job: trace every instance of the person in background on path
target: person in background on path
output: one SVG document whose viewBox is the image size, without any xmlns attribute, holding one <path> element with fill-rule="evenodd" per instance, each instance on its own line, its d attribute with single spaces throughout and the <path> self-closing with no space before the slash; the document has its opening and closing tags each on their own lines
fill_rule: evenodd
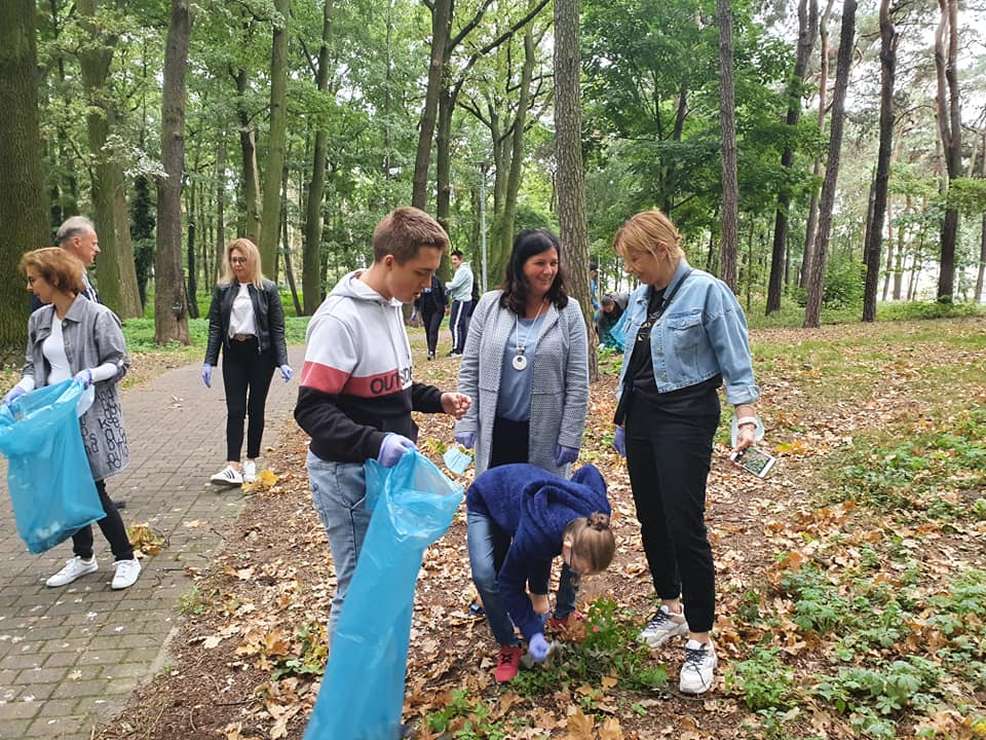
<svg viewBox="0 0 986 740">
<path fill-rule="evenodd" d="M 79 260 L 84 265 L 83 276 L 83 289 L 79 294 L 96 302 L 100 302 L 97 292 L 89 278 L 87 270 L 93 266 L 96 257 L 100 252 L 97 235 L 93 222 L 86 217 L 78 215 L 69 218 L 63 222 L 56 232 L 56 243 Z M 40 299 L 32 292 L 31 297 L 31 312 L 35 311 L 43 305 Z"/>
<path fill-rule="evenodd" d="M 120 321 L 110 309 L 83 295 L 86 288 L 84 264 L 67 250 L 55 246 L 27 252 L 20 261 L 20 268 L 27 278 L 27 287 L 43 304 L 29 319 L 26 359 L 22 380 L 2 399 L 5 404 L 35 389 L 72 379 L 92 392 L 92 403 L 80 419 L 81 434 L 89 462 L 90 470 L 105 516 L 97 522 L 113 553 L 115 571 L 111 585 L 113 589 L 126 589 L 136 582 L 141 570 L 140 563 L 135 557 L 121 516 L 106 490 L 105 479 L 123 470 L 130 460 L 117 383 L 126 373 L 129 363 Z M 72 537 L 74 555 L 64 567 L 46 581 L 48 587 L 61 587 L 97 570 L 91 525 L 78 530 Z"/>
<path fill-rule="evenodd" d="M 628 304 L 629 297 L 627 293 L 606 293 L 602 298 L 600 310 L 596 314 L 596 329 L 598 338 L 601 345 L 606 348 L 622 352 L 624 347 L 623 337 L 618 335 L 614 331 L 623 316 Z"/>
<path fill-rule="evenodd" d="M 714 563 L 704 520 L 707 478 L 721 409 L 717 389 L 725 383 L 727 400 L 735 407 L 733 449 L 745 450 L 763 433 L 753 405 L 761 395 L 754 378 L 745 316 L 729 287 L 706 272 L 691 268 L 684 256 L 679 232 L 665 214 L 655 209 L 633 215 L 617 232 L 612 246 L 641 285 L 630 295 L 624 357 L 619 383 L 614 446 L 626 459 L 646 556 L 660 605 L 638 638 L 654 648 L 675 637 L 688 636 L 680 679 L 681 692 L 701 695 L 712 686 L 717 659 L 710 635 L 715 619 Z"/>
<path fill-rule="evenodd" d="M 447 304 L 447 297 L 444 286 L 437 276 L 433 274 L 430 286 L 422 290 L 420 295 L 415 299 L 415 307 L 425 329 L 427 344 L 428 360 L 434 360 L 436 356 L 441 323 L 444 317 Z"/>
<path fill-rule="evenodd" d="M 452 348 L 449 355 L 462 355 L 469 329 L 469 320 L 473 310 L 472 298 L 474 283 L 474 277 L 469 263 L 464 261 L 462 251 L 456 250 L 451 253 L 450 260 L 455 270 L 452 281 L 445 285 L 451 302 L 450 327 L 452 338 Z"/>
<path fill-rule="evenodd" d="M 615 553 L 615 537 L 609 525 L 611 509 L 606 496 L 606 485 L 598 470 L 591 465 L 582 466 L 569 481 L 530 464 L 513 464 L 490 469 L 477 477 L 467 492 L 468 547 L 473 580 L 482 597 L 489 626 L 500 647 L 494 678 L 500 682 L 509 681 L 517 675 L 522 652 L 514 630 L 515 624 L 528 642 L 529 653 L 536 662 L 544 661 L 549 647 L 544 636 L 544 610 L 540 601 L 546 598 L 552 560 L 560 554 L 566 566 L 576 578 L 601 572 L 609 566 Z"/>
<path fill-rule="evenodd" d="M 216 485 L 235 486 L 255 481 L 265 421 L 265 405 L 274 370 L 278 368 L 285 384 L 294 376 L 288 360 L 283 309 L 277 284 L 262 277 L 260 251 L 250 239 L 240 238 L 228 243 L 224 253 L 224 273 L 214 290 L 209 312 L 209 336 L 201 378 L 206 387 L 211 387 L 213 371 L 218 364 L 221 346 L 223 354 L 222 370 L 227 409 L 227 465 L 210 480 Z M 247 438 L 247 460 L 240 466 L 245 417 L 249 415 Z"/>
<path fill-rule="evenodd" d="M 474 400 L 469 412 L 455 426 L 455 439 L 466 448 L 476 448 L 476 475 L 482 474 L 486 469 L 513 463 L 530 463 L 556 475 L 566 476 L 580 449 L 588 404 L 588 343 L 580 304 L 567 296 L 557 237 L 545 229 L 521 231 L 516 237 L 502 288 L 483 295 L 474 313 L 473 324 L 459 370 L 459 391 Z M 576 591 L 570 571 L 563 567 L 552 627 L 561 628 L 582 617 L 575 609 Z M 547 595 L 537 606 L 547 612 Z"/>
<path fill-rule="evenodd" d="M 315 505 L 327 533 L 338 582 L 329 622 L 330 644 L 372 515 L 365 506 L 366 491 L 363 464 L 370 458 L 390 468 L 407 452 L 415 449 L 417 429 L 410 412 L 446 413 L 458 418 L 468 409 L 469 398 L 458 393 L 447 393 L 412 380 L 412 355 L 401 312 L 402 303 L 410 303 L 431 283 L 448 243 L 444 230 L 431 216 L 416 208 L 403 207 L 391 212 L 378 223 L 372 237 L 374 261 L 370 269 L 353 271 L 342 278 L 313 316 L 307 330 L 305 363 L 301 374 L 299 395 L 294 414 L 298 424 L 311 437 L 307 465 Z"/>
</svg>

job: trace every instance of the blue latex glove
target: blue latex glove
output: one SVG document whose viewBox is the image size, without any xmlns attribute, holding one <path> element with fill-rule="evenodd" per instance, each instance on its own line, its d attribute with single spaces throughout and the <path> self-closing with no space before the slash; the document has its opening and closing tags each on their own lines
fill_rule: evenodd
<svg viewBox="0 0 986 740">
<path fill-rule="evenodd" d="M 383 439 L 377 459 L 382 466 L 387 468 L 394 467 L 404 454 L 417 449 L 414 443 L 409 439 L 401 435 L 393 433 L 388 433 Z"/>
<path fill-rule="evenodd" d="M 579 453 L 579 448 L 576 448 L 557 445 L 555 455 L 555 462 L 556 466 L 560 467 L 564 465 L 573 463 L 577 460 Z"/>
<path fill-rule="evenodd" d="M 462 432 L 454 434 L 455 441 L 463 447 L 467 449 L 474 449 L 477 435 L 473 432 Z"/>
<path fill-rule="evenodd" d="M 18 398 L 28 393 L 20 386 L 15 386 L 3 397 L 2 402 L 5 405 L 9 405 Z"/>
<path fill-rule="evenodd" d="M 282 376 L 285 383 L 291 380 L 293 376 L 293 370 L 289 365 L 285 364 L 279 367 Z"/>
<path fill-rule="evenodd" d="M 211 388 L 211 383 L 213 370 L 213 366 L 207 363 L 203 365 L 201 373 L 201 377 L 204 384 L 207 388 Z"/>
<path fill-rule="evenodd" d="M 89 369 L 84 369 L 75 374 L 72 381 L 79 384 L 83 389 L 87 389 L 92 383 L 92 371 Z"/>
<path fill-rule="evenodd" d="M 620 455 L 622 457 L 626 458 L 625 432 L 623 427 L 617 427 L 615 431 L 613 446 Z"/>
<path fill-rule="evenodd" d="M 537 633 L 529 640 L 528 647 L 528 652 L 535 663 L 541 663 L 546 659 L 549 649 L 549 645 L 542 633 Z"/>
</svg>

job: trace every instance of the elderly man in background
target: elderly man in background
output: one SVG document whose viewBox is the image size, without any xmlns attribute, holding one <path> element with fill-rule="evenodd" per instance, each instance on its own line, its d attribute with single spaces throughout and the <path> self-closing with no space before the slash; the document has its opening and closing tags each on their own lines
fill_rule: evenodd
<svg viewBox="0 0 986 740">
<path fill-rule="evenodd" d="M 89 277 L 88 270 L 93 266 L 96 257 L 100 252 L 97 234 L 93 222 L 85 216 L 73 216 L 64 221 L 57 230 L 55 240 L 57 245 L 78 258 L 87 270 L 83 273 L 84 291 L 80 294 L 91 300 L 100 303 L 98 294 Z M 35 311 L 43 305 L 37 297 L 32 295 L 31 306 L 31 312 Z"/>
</svg>

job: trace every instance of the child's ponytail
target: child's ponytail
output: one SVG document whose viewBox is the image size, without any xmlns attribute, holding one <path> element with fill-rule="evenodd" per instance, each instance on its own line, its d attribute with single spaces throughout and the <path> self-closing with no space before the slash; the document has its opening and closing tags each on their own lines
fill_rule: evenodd
<svg viewBox="0 0 986 740">
<path fill-rule="evenodd" d="M 590 572 L 597 573 L 606 569 L 612 561 L 615 554 L 615 537 L 611 528 L 609 515 L 599 512 L 593 512 L 587 517 L 580 517 L 573 520 L 566 526 L 563 539 L 570 544 L 572 556 L 577 558 L 588 566 Z"/>
</svg>

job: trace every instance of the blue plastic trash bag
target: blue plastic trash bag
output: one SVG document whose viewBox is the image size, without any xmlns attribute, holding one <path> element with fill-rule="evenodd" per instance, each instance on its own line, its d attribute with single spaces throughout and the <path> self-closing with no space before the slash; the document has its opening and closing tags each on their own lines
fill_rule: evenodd
<svg viewBox="0 0 986 740">
<path fill-rule="evenodd" d="M 374 511 L 337 626 L 320 692 L 305 734 L 306 740 L 392 740 L 399 737 L 404 697 L 406 665 L 415 586 L 425 548 L 446 533 L 464 492 L 426 458 L 417 452 L 405 454 L 394 467 L 387 469 L 372 459 L 364 465 L 368 506 Z"/>
<path fill-rule="evenodd" d="M 80 385 L 70 380 L 31 392 L 0 408 L 0 452 L 8 458 L 8 484 L 18 532 L 31 553 L 41 553 L 63 541 L 79 529 L 103 518 L 105 514 L 96 491 L 77 418 L 77 404 L 85 392 Z"/>
<path fill-rule="evenodd" d="M 629 312 L 625 310 L 620 319 L 608 330 L 605 344 L 619 352 L 624 352 L 626 344 L 626 333 L 629 321 Z"/>
</svg>

